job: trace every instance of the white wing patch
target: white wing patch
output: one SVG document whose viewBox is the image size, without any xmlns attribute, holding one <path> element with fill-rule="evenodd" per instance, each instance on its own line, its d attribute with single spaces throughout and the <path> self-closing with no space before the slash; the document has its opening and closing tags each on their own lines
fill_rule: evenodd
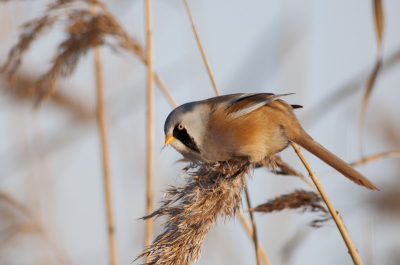
<svg viewBox="0 0 400 265">
<path fill-rule="evenodd" d="M 269 98 L 265 99 L 262 100 L 246 107 L 239 110 L 230 114 L 231 117 L 235 119 L 240 117 L 253 111 L 265 105 L 282 97 L 294 94 L 295 93 L 289 93 L 291 94 L 287 94 L 275 95 Z"/>
</svg>

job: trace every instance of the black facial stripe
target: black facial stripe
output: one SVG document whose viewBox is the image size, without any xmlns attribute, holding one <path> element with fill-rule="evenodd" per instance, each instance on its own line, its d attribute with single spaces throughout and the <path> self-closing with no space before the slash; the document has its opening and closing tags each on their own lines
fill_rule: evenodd
<svg viewBox="0 0 400 265">
<path fill-rule="evenodd" d="M 186 146 L 190 149 L 198 153 L 200 153 L 200 151 L 196 143 L 193 138 L 191 138 L 187 132 L 186 128 L 185 128 L 181 130 L 178 129 L 178 125 L 176 125 L 173 131 L 173 137 L 174 137 L 179 140 Z"/>
</svg>

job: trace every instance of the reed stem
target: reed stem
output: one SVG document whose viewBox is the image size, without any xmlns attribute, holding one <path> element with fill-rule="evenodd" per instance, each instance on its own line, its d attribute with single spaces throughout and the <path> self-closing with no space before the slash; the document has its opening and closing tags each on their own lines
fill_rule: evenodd
<svg viewBox="0 0 400 265">
<path fill-rule="evenodd" d="M 155 81 L 158 85 L 160 89 L 164 94 L 172 107 L 175 108 L 178 106 L 172 95 L 168 89 L 166 85 L 159 75 L 155 73 L 154 75 L 155 77 Z"/>
<path fill-rule="evenodd" d="M 97 90 L 97 115 L 101 139 L 104 179 L 106 202 L 108 233 L 109 242 L 110 264 L 115 265 L 119 264 L 115 220 L 114 213 L 113 194 L 113 190 L 110 161 L 108 142 L 107 119 L 105 100 L 104 78 L 102 54 L 99 46 L 94 47 L 95 57 L 96 80 Z M 91 10 L 93 13 L 97 13 L 96 6 L 91 4 Z"/>
<path fill-rule="evenodd" d="M 155 76 L 154 71 L 154 57 L 153 44 L 152 21 L 152 4 L 151 0 L 146 0 L 146 19 L 147 41 L 147 62 L 148 76 L 147 99 L 147 169 L 147 199 L 146 214 L 148 215 L 153 212 L 153 201 L 154 193 L 153 189 L 154 175 L 154 80 Z M 152 243 L 153 231 L 153 222 L 151 218 L 146 220 L 146 234 L 145 243 L 146 247 Z"/>
<path fill-rule="evenodd" d="M 261 264 L 259 252 L 259 246 L 258 242 L 257 231 L 254 217 L 252 211 L 249 211 L 252 227 L 252 238 L 254 242 L 255 250 L 257 265 L 259 265 Z M 248 209 L 250 209 L 252 208 L 248 190 L 247 185 L 245 187 L 245 193 Z"/>
<path fill-rule="evenodd" d="M 212 72 L 211 69 L 210 65 L 207 59 L 202 45 L 196 28 L 188 5 L 187 0 L 184 0 L 187 11 L 193 28 L 194 33 L 196 37 L 197 42 L 199 46 L 203 59 L 210 77 L 216 94 L 218 97 L 220 94 L 217 85 Z"/>
<path fill-rule="evenodd" d="M 239 219 L 244 227 L 248 235 L 252 238 L 253 234 L 253 230 L 250 223 L 247 220 L 243 212 L 239 212 L 238 215 Z M 271 263 L 268 256 L 267 255 L 261 244 L 258 244 L 259 248 L 259 252 L 261 256 L 262 260 L 265 265 L 271 265 Z"/>
<path fill-rule="evenodd" d="M 362 265 L 362 262 L 356 249 L 346 228 L 340 215 L 334 208 L 330 200 L 311 167 L 298 146 L 294 143 L 292 143 L 292 146 L 309 173 L 310 176 L 318 190 L 320 194 L 328 208 L 338 228 L 343 238 L 351 256 L 355 265 Z"/>
<path fill-rule="evenodd" d="M 96 64 L 97 90 L 97 96 L 98 94 L 97 103 L 97 113 L 101 139 L 102 150 L 103 168 L 105 188 L 106 204 L 107 211 L 108 233 L 110 249 L 110 264 L 114 265 L 118 265 L 118 258 L 117 241 L 115 227 L 115 222 L 113 204 L 113 193 L 111 172 L 109 152 L 108 144 L 107 121 L 105 106 L 104 87 L 102 67 L 102 60 L 100 48 L 96 46 L 95 50 Z"/>
</svg>

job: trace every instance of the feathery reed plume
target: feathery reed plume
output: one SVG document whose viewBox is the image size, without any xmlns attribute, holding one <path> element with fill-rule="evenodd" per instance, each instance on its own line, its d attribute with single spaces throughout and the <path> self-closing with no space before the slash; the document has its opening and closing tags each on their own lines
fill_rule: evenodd
<svg viewBox="0 0 400 265">
<path fill-rule="evenodd" d="M 304 211 L 316 212 L 321 211 L 325 213 L 329 213 L 326 209 L 321 203 L 322 200 L 320 196 L 314 192 L 310 191 L 300 190 L 295 190 L 294 192 L 287 194 L 279 196 L 265 203 L 253 208 L 248 210 L 254 212 L 259 212 L 270 213 L 274 211 L 281 211 L 285 209 L 298 209 L 300 208 Z"/>
<path fill-rule="evenodd" d="M 81 121 L 88 121 L 93 120 L 94 116 L 90 109 L 85 105 L 69 95 L 64 93 L 61 88 L 61 92 L 58 88 L 49 98 L 50 101 L 55 103 L 56 106 L 69 112 L 75 117 Z M 6 86 L 1 86 L 2 90 L 13 97 L 17 100 L 31 100 L 38 96 L 39 91 L 34 87 L 35 80 L 32 77 L 22 74 L 16 76 L 16 82 L 15 82 L 12 90 L 6 91 Z M 0 84 L 3 85 L 2 82 Z"/>
<path fill-rule="evenodd" d="M 305 182 L 312 188 L 316 191 L 318 192 L 314 185 L 307 179 L 305 178 L 303 174 L 299 172 L 294 169 L 288 164 L 282 160 L 281 156 L 278 153 L 267 158 L 260 161 L 260 162 L 256 163 L 255 168 L 266 167 L 272 171 L 274 173 L 278 175 L 292 176 L 296 176 L 298 177 Z"/>
<path fill-rule="evenodd" d="M 161 207 L 150 215 L 143 217 L 143 219 L 156 218 L 164 216 L 169 217 L 165 223 L 163 233 L 156 238 L 151 246 L 144 250 L 145 251 L 136 258 L 148 257 L 146 264 L 173 264 L 178 265 L 189 264 L 199 260 L 201 253 L 201 245 L 208 232 L 219 218 L 225 221 L 233 217 L 241 206 L 241 193 L 245 186 L 246 180 L 246 176 L 250 171 L 252 166 L 246 166 L 245 168 L 237 163 L 231 163 L 225 162 L 212 165 L 208 164 L 191 164 L 185 169 L 187 172 L 186 186 L 176 187 L 172 187 L 166 191 Z"/>
<path fill-rule="evenodd" d="M 49 96 L 54 90 L 55 85 L 59 77 L 65 78 L 71 75 L 74 71 L 79 59 L 89 51 L 93 47 L 105 44 L 115 47 L 120 47 L 134 53 L 142 62 L 147 63 L 143 48 L 136 40 L 130 37 L 107 9 L 105 5 L 96 0 L 60 0 L 49 5 L 42 17 L 28 22 L 23 25 L 19 40 L 10 51 L 7 61 L 0 69 L 0 72 L 7 74 L 8 84 L 9 88 L 14 84 L 16 77 L 16 73 L 20 67 L 24 55 L 33 42 L 54 26 L 58 22 L 64 24 L 67 35 L 64 40 L 59 46 L 50 70 L 41 76 L 34 87 L 42 92 L 40 98 Z M 100 8 L 99 13 L 93 14 L 89 9 L 91 4 L 94 4 Z M 163 80 L 159 78 L 158 83 Z M 164 87 L 163 91 L 167 89 Z"/>
<path fill-rule="evenodd" d="M 302 212 L 307 212 L 305 211 L 314 212 L 322 212 L 325 214 L 329 214 L 325 207 L 321 204 L 322 200 L 320 196 L 316 193 L 312 191 L 296 190 L 294 192 L 287 194 L 279 196 L 267 202 L 256 207 L 249 209 L 250 212 L 256 212 L 271 213 L 275 211 L 281 211 L 285 209 L 302 209 Z M 324 219 L 312 221 L 310 225 L 316 227 L 318 226 L 317 223 L 323 222 L 328 220 L 332 217 L 326 216 Z"/>
<path fill-rule="evenodd" d="M 17 43 L 13 47 L 10 52 L 6 62 L 0 69 L 0 73 L 5 73 L 8 80 L 8 86 L 12 87 L 16 79 L 16 74 L 22 62 L 23 56 L 35 40 L 53 27 L 58 22 L 64 22 L 67 35 L 64 41 L 59 45 L 58 50 L 51 69 L 39 79 L 38 83 L 33 87 L 42 93 L 38 93 L 38 100 L 48 96 L 53 93 L 55 84 L 59 77 L 66 78 L 72 74 L 80 57 L 86 54 L 89 49 L 96 46 L 106 44 L 114 48 L 121 48 L 131 52 L 143 63 L 147 65 L 147 58 L 141 44 L 136 39 L 131 38 L 108 10 L 105 5 L 96 0 L 59 0 L 49 5 L 44 15 L 40 18 L 29 21 L 22 26 L 22 32 Z M 154 77 L 155 81 L 168 100 L 172 107 L 177 107 L 176 103 L 164 82 L 159 75 L 155 74 Z M 100 12 L 94 16 L 89 10 L 90 4 L 94 4 L 100 8 Z"/>
<path fill-rule="evenodd" d="M 10 51 L 7 62 L 1 67 L 0 72 L 6 73 L 8 80 L 8 85 L 12 86 L 15 81 L 15 75 L 21 64 L 23 55 L 34 41 L 46 31 L 54 26 L 56 22 L 65 22 L 65 30 L 67 35 L 64 41 L 59 44 L 56 56 L 53 60 L 52 66 L 48 72 L 42 75 L 36 83 L 35 87 L 40 91 L 40 98 L 50 95 L 54 90 L 57 81 L 60 77 L 65 78 L 69 76 L 73 73 L 80 58 L 84 55 L 92 48 L 106 43 L 105 37 L 109 36 L 113 37 L 116 44 L 126 49 L 134 50 L 138 54 L 143 55 L 141 47 L 130 40 L 126 33 L 112 15 L 103 4 L 96 0 L 79 0 L 71 1 L 58 1 L 49 5 L 43 17 L 30 21 L 23 25 L 21 34 L 18 42 Z M 95 14 L 89 10 L 90 4 L 94 4 L 100 7 L 100 12 Z"/>
</svg>

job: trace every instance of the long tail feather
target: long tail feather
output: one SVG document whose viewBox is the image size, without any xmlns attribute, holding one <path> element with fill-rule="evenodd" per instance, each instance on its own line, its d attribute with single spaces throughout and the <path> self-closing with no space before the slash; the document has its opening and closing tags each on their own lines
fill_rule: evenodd
<svg viewBox="0 0 400 265">
<path fill-rule="evenodd" d="M 326 149 L 321 145 L 310 137 L 304 130 L 300 130 L 297 132 L 289 131 L 286 136 L 292 141 L 301 146 L 341 173 L 356 184 L 360 185 L 372 190 L 379 190 L 375 184 L 374 184 L 360 173 L 338 157 Z"/>
</svg>

